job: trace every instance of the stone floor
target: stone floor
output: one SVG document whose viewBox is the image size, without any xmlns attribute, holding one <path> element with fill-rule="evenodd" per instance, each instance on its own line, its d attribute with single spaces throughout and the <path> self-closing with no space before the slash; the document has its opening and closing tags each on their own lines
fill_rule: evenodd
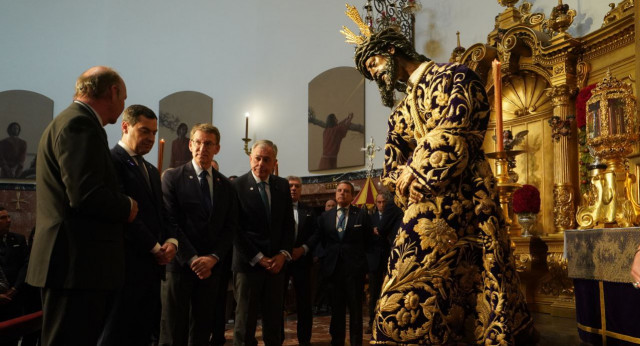
<svg viewBox="0 0 640 346">
<path fill-rule="evenodd" d="M 559 317 L 553 317 L 547 314 L 539 313 L 534 313 L 535 326 L 540 333 L 540 346 L 567 346 L 580 345 L 575 319 Z M 314 316 L 314 323 L 312 337 L 312 345 L 317 346 L 330 345 L 329 324 L 330 316 Z M 285 322 L 285 340 L 284 345 L 297 345 L 296 332 L 296 315 L 290 315 Z M 227 341 L 226 345 L 232 345 L 232 331 L 233 325 L 227 325 L 231 329 L 226 332 Z M 258 345 L 265 345 L 261 340 L 261 328 L 258 326 L 257 337 L 259 342 Z M 369 340 L 371 336 L 370 334 L 364 334 L 364 341 Z"/>
</svg>

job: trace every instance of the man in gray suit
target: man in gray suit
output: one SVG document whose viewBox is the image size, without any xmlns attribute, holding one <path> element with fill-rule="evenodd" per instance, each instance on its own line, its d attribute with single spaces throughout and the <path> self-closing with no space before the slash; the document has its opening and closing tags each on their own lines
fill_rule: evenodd
<svg viewBox="0 0 640 346">
<path fill-rule="evenodd" d="M 37 223 L 27 278 L 29 284 L 43 288 L 43 316 L 42 345 L 95 345 L 104 325 L 110 303 L 116 290 L 123 284 L 125 270 L 123 224 L 132 221 L 137 213 L 137 202 L 120 192 L 103 125 L 115 123 L 122 111 L 127 94 L 125 83 L 117 73 L 109 67 L 97 66 L 86 71 L 77 79 L 73 103 L 52 120 L 44 132 L 39 143 L 36 175 L 37 197 Z"/>
</svg>

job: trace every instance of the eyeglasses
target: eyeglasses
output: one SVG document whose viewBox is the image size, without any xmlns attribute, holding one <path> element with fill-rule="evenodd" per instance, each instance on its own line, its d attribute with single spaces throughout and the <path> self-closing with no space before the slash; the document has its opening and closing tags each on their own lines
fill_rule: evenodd
<svg viewBox="0 0 640 346">
<path fill-rule="evenodd" d="M 210 148 L 216 145 L 218 143 L 216 143 L 209 141 L 202 142 L 198 140 L 191 140 L 192 143 L 198 147 L 203 146 L 207 148 Z"/>
</svg>

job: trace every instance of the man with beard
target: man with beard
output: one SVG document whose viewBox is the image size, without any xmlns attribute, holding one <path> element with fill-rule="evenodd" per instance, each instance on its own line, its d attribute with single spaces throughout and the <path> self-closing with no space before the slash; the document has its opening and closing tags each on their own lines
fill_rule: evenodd
<svg viewBox="0 0 640 346">
<path fill-rule="evenodd" d="M 134 198 L 138 203 L 139 211 L 134 221 L 126 225 L 124 234 L 125 246 L 125 285 L 117 294 L 100 341 L 98 345 L 147 345 L 151 340 L 152 332 L 159 328 L 160 314 L 160 284 L 165 272 L 165 265 L 175 257 L 177 244 L 175 228 L 170 226 L 164 207 L 159 171 L 142 157 L 153 148 L 157 131 L 157 117 L 151 109 L 141 105 L 132 105 L 125 109 L 121 126 L 122 138 L 111 150 L 111 155 L 120 183 L 122 192 Z"/>
<path fill-rule="evenodd" d="M 384 105 L 393 106 L 393 90 L 406 87 L 406 96 L 396 107 L 389 118 L 383 179 L 385 186 L 395 193 L 395 200 L 404 210 L 404 218 L 392 249 L 388 270 L 376 310 L 373 334 L 373 344 L 440 344 L 463 343 L 524 345 L 536 342 L 532 321 L 521 293 L 503 217 L 497 199 L 495 179 L 481 149 L 489 117 L 489 105 L 483 83 L 476 74 L 467 67 L 459 64 L 436 64 L 415 52 L 412 44 L 400 33 L 392 29 L 373 32 L 364 23 L 353 6 L 346 13 L 359 25 L 363 36 L 357 36 L 347 29 L 343 30 L 348 42 L 356 44 L 355 57 L 356 67 L 366 78 L 378 82 Z"/>
</svg>

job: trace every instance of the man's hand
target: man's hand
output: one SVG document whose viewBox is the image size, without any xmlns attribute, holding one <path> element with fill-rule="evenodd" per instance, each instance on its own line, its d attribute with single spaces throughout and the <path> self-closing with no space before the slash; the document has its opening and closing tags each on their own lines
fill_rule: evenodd
<svg viewBox="0 0 640 346">
<path fill-rule="evenodd" d="M 635 283 L 636 283 L 640 282 L 640 247 L 636 252 L 632 265 L 631 272 L 631 276 L 632 276 Z M 634 287 L 636 286 L 635 284 Z"/>
<path fill-rule="evenodd" d="M 10 303 L 15 295 L 17 291 L 16 289 L 12 287 L 9 290 L 2 294 L 0 294 L 0 306 L 3 305 Z"/>
<path fill-rule="evenodd" d="M 406 195 L 410 186 L 412 182 L 415 178 L 411 170 L 407 167 L 405 167 L 402 172 L 396 183 L 396 189 L 398 193 L 402 196 Z"/>
<path fill-rule="evenodd" d="M 166 262 L 168 263 L 172 261 L 176 254 L 177 250 L 175 244 L 171 243 L 164 243 L 161 248 L 164 252 L 166 258 Z"/>
<path fill-rule="evenodd" d="M 268 270 L 270 266 L 271 266 L 273 261 L 271 258 L 264 256 L 259 260 L 258 264 L 259 264 Z"/>
<path fill-rule="evenodd" d="M 409 201 L 413 203 L 417 203 L 421 201 L 424 197 L 424 195 L 422 192 L 424 186 L 416 180 L 415 180 L 411 183 L 410 187 L 409 196 Z"/>
<path fill-rule="evenodd" d="M 130 214 L 127 220 L 130 223 L 134 220 L 138 212 L 138 205 L 136 201 L 134 199 L 130 198 L 131 204 Z"/>
<path fill-rule="evenodd" d="M 297 247 L 292 250 L 292 260 L 295 261 L 302 257 L 305 253 L 305 251 L 303 247 Z"/>
<path fill-rule="evenodd" d="M 378 227 L 374 227 L 373 229 L 373 233 L 378 236 L 380 235 L 378 229 Z"/>
<path fill-rule="evenodd" d="M 194 260 L 191 265 L 191 268 L 196 274 L 200 279 L 206 279 L 211 275 L 211 271 L 218 261 L 218 259 L 212 256 L 207 255 L 205 256 L 201 256 Z"/>
<path fill-rule="evenodd" d="M 272 262 L 271 266 L 267 269 L 270 273 L 274 274 L 278 274 L 282 269 L 286 260 L 286 258 L 284 254 L 280 253 L 278 254 L 272 258 Z"/>
</svg>

